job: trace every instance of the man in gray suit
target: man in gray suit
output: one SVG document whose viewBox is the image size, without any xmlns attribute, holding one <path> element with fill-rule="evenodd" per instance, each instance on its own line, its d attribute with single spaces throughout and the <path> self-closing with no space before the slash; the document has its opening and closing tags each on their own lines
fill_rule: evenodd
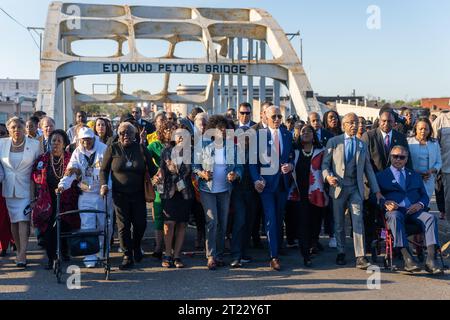
<svg viewBox="0 0 450 320">
<path fill-rule="evenodd" d="M 337 265 L 345 265 L 345 210 L 348 208 L 351 215 L 353 227 L 353 238 L 356 261 L 356 267 L 360 269 L 366 269 L 371 265 L 365 255 L 363 214 L 364 184 L 363 176 L 365 175 L 369 183 L 371 191 L 375 193 L 378 201 L 382 198 L 378 184 L 372 167 L 370 161 L 367 145 L 356 137 L 358 126 L 358 116 L 352 112 L 344 116 L 342 124 L 345 133 L 333 138 L 328 141 L 325 154 L 322 165 L 322 172 L 324 180 L 330 185 L 330 196 L 333 202 L 333 212 L 335 223 L 335 231 L 338 253 L 336 261 Z"/>
</svg>

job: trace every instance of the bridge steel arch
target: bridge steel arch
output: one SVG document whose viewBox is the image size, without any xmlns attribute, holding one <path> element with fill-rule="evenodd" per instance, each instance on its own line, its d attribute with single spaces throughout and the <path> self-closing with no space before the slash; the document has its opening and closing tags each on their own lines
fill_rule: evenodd
<svg viewBox="0 0 450 320">
<path fill-rule="evenodd" d="M 247 9 L 196 8 L 87 4 L 52 2 L 49 6 L 42 54 L 37 108 L 52 116 L 60 127 L 67 127 L 77 107 L 91 103 L 120 103 L 144 101 L 175 103 L 191 103 L 202 105 L 214 113 L 224 112 L 227 106 L 244 101 L 242 77 L 247 77 L 247 98 L 253 97 L 253 77 L 260 77 L 260 99 L 264 99 L 266 77 L 274 79 L 274 103 L 278 105 L 280 82 L 288 88 L 293 106 L 291 113 L 296 113 L 305 119 L 311 111 L 322 113 L 301 62 L 282 29 L 268 12 L 257 8 Z M 121 73 L 156 73 L 165 74 L 163 90 L 147 96 L 137 96 L 121 91 Z M 73 79 L 77 75 L 116 74 L 117 86 L 114 94 L 81 94 L 74 89 Z M 178 95 L 168 90 L 171 73 L 208 74 L 208 85 L 202 94 Z M 72 50 L 72 45 L 76 40 L 109 39 L 119 43 L 116 55 L 102 58 L 76 55 Z M 169 41 L 170 46 L 165 56 L 155 58 L 144 56 L 136 46 L 136 39 L 156 39 Z M 196 41 L 202 43 L 205 55 L 201 58 L 179 58 L 174 55 L 175 47 L 183 41 Z M 237 102 L 230 98 L 236 87 L 233 81 L 237 77 Z M 128 45 L 128 53 L 124 54 L 123 46 L 126 41 Z M 243 42 L 247 47 L 247 57 L 243 53 Z M 266 58 L 267 48 L 273 57 Z M 225 81 L 228 77 L 228 89 Z M 228 90 L 228 101 L 225 96 Z"/>
</svg>

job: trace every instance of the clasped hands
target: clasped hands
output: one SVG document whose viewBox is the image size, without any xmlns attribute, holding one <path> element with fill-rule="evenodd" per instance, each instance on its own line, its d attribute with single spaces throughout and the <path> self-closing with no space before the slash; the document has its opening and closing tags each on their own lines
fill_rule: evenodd
<svg viewBox="0 0 450 320">
<path fill-rule="evenodd" d="M 395 201 L 389 200 L 385 202 L 385 207 L 389 213 L 390 212 L 397 210 L 399 207 L 399 203 L 398 205 Z M 417 203 L 412 205 L 408 208 L 406 213 L 409 215 L 409 214 L 413 214 L 423 209 L 423 205 L 421 203 Z"/>
</svg>

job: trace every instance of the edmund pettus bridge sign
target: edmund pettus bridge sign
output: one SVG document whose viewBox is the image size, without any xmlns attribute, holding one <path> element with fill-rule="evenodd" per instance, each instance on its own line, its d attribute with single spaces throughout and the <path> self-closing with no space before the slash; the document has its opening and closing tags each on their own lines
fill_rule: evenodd
<svg viewBox="0 0 450 320">
<path fill-rule="evenodd" d="M 252 101 L 254 91 L 253 84 L 259 77 L 259 100 L 271 99 L 279 105 L 281 84 L 285 86 L 291 98 L 291 112 L 299 114 L 304 119 L 310 111 L 321 111 L 301 62 L 282 29 L 268 12 L 257 8 L 243 9 L 165 7 L 121 5 L 105 5 L 52 2 L 49 6 L 42 52 L 38 99 L 36 107 L 54 118 L 59 126 L 66 127 L 72 120 L 74 110 L 85 104 L 94 103 L 110 103 L 148 101 L 170 103 L 189 103 L 203 106 L 212 113 L 224 112 L 226 108 L 247 100 Z M 121 74 L 165 74 L 162 91 L 144 96 L 136 96 L 131 93 L 122 91 Z M 83 94 L 74 89 L 74 77 L 85 75 L 98 75 L 115 73 L 117 86 L 114 93 L 104 94 Z M 187 84 L 190 74 L 205 74 L 208 79 L 206 89 L 199 94 L 181 95 L 169 91 L 169 82 L 171 74 L 186 74 Z M 81 56 L 74 53 L 72 46 L 77 41 L 110 39 L 118 44 L 117 51 L 113 56 L 105 57 Z M 162 57 L 148 57 L 137 49 L 136 40 L 151 39 L 167 41 L 169 45 L 168 52 Z M 205 54 L 200 58 L 179 58 L 175 56 L 175 49 L 181 42 L 196 42 L 201 44 Z M 266 98 L 266 81 L 273 78 L 273 96 Z M 236 100 L 229 97 L 237 94 Z"/>
</svg>

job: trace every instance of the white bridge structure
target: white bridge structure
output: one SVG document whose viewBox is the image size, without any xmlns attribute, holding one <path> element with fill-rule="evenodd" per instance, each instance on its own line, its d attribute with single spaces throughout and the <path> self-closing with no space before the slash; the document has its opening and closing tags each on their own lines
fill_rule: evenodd
<svg viewBox="0 0 450 320">
<path fill-rule="evenodd" d="M 295 113 L 305 119 L 311 111 L 322 113 L 302 64 L 285 33 L 269 13 L 260 9 L 195 8 L 84 4 L 52 2 L 49 6 L 42 53 L 39 86 L 36 109 L 45 111 L 48 115 L 53 117 L 59 126 L 65 127 L 73 121 L 73 112 L 83 105 L 97 103 L 130 103 L 144 101 L 167 103 L 188 103 L 203 106 L 212 113 L 220 113 L 245 101 L 252 101 L 254 92 L 254 81 L 259 79 L 260 101 L 271 100 L 279 106 L 281 84 L 285 85 L 291 98 L 291 113 Z M 159 92 L 139 97 L 121 90 L 121 75 L 129 73 L 158 73 L 164 75 L 164 88 Z M 115 92 L 106 94 L 81 94 L 75 90 L 73 77 L 84 75 L 97 75 L 114 74 L 117 80 Z M 172 74 L 186 74 L 186 79 L 192 74 L 207 74 L 208 82 L 205 91 L 199 94 L 181 95 L 169 91 L 169 81 Z M 72 46 L 77 40 L 109 39 L 118 43 L 117 51 L 113 56 L 103 57 L 81 56 L 74 53 Z M 138 50 L 135 42 L 140 39 L 157 39 L 169 42 L 168 52 L 162 57 L 148 57 Z M 174 55 L 177 44 L 188 41 L 201 42 L 205 55 L 200 58 L 180 58 Z M 267 78 L 273 79 L 273 97 L 265 97 Z M 226 96 L 238 92 L 236 97 Z"/>
</svg>

